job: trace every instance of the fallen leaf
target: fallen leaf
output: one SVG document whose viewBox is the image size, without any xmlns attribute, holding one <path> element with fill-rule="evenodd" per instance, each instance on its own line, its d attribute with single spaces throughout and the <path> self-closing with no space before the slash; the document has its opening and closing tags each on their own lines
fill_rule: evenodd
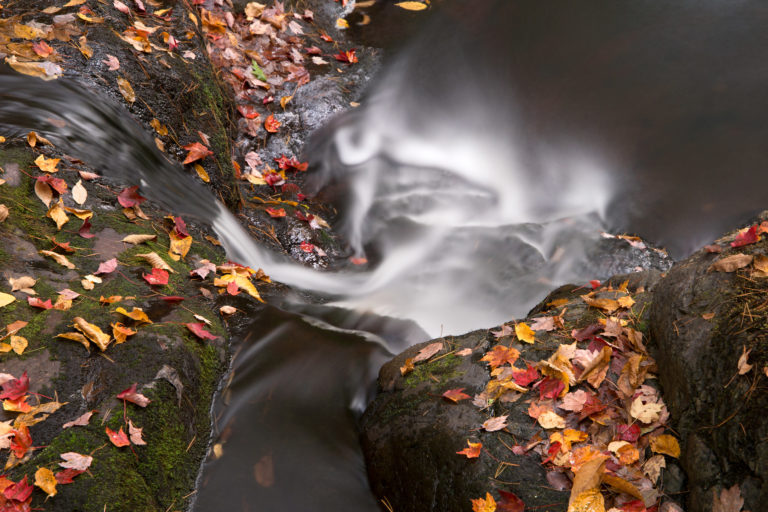
<svg viewBox="0 0 768 512">
<path fill-rule="evenodd" d="M 656 436 L 650 438 L 650 445 L 653 452 L 668 455 L 675 458 L 679 457 L 681 452 L 679 444 L 676 438 L 670 435 L 664 434 Z"/>
<path fill-rule="evenodd" d="M 87 197 L 87 191 L 83 185 L 81 180 L 78 180 L 76 184 L 73 187 L 71 192 L 73 199 L 77 204 L 82 205 L 86 201 Z"/>
<path fill-rule="evenodd" d="M 152 401 L 142 394 L 137 392 L 137 383 L 134 383 L 128 388 L 117 394 L 117 399 L 125 400 L 140 406 L 141 407 L 146 407 Z"/>
<path fill-rule="evenodd" d="M 416 1 L 412 1 L 408 0 L 410 1 L 405 1 L 394 4 L 400 8 L 412 11 L 419 11 L 427 9 L 428 5 L 424 3 Z"/>
<path fill-rule="evenodd" d="M 0 307 L 3 307 L 15 301 L 16 299 L 14 296 L 6 293 L 0 292 Z"/>
<path fill-rule="evenodd" d="M 40 250 L 39 253 L 46 256 L 50 257 L 55 260 L 59 264 L 70 269 L 76 269 L 75 265 L 70 262 L 64 255 L 59 254 L 52 251 L 44 250 Z M 2 294 L 0 294 L 0 307 L 6 304 L 2 304 Z"/>
<path fill-rule="evenodd" d="M 134 235 L 129 235 L 125 237 L 120 241 L 137 245 L 146 242 L 156 240 L 158 235 L 148 234 L 132 234 Z"/>
<path fill-rule="evenodd" d="M 739 484 L 735 484 L 729 489 L 723 489 L 718 497 L 716 490 L 713 490 L 713 497 L 712 512 L 741 512 L 744 503 L 744 499 L 741 495 Z"/>
<path fill-rule="evenodd" d="M 121 322 L 111 323 L 112 331 L 112 335 L 115 339 L 115 344 L 120 344 L 126 341 L 127 337 L 133 335 L 137 333 L 137 331 L 125 326 Z"/>
<path fill-rule="evenodd" d="M 271 487 L 274 483 L 275 479 L 274 474 L 274 466 L 272 456 L 268 454 L 259 459 L 254 466 L 254 476 L 256 483 L 262 487 Z"/>
<path fill-rule="evenodd" d="M 111 341 L 111 337 L 105 333 L 97 326 L 88 322 L 81 317 L 75 317 L 73 320 L 73 326 L 92 342 L 98 346 L 103 352 L 107 348 Z"/>
<path fill-rule="evenodd" d="M 170 244 L 170 248 L 168 252 L 169 255 L 173 260 L 178 261 L 185 258 L 191 247 L 193 239 L 191 236 L 180 236 L 174 231 L 169 232 Z"/>
<path fill-rule="evenodd" d="M 134 445 L 146 445 L 147 443 L 143 440 L 142 435 L 143 428 L 139 428 L 134 425 L 130 419 L 128 421 L 128 425 L 130 440 Z"/>
<path fill-rule="evenodd" d="M 130 445 L 130 441 L 124 432 L 121 425 L 118 432 L 113 431 L 108 427 L 104 428 L 106 433 L 113 444 L 118 447 L 122 447 Z"/>
<path fill-rule="evenodd" d="M 481 452 L 482 448 L 482 443 L 474 443 L 467 440 L 468 447 L 455 453 L 466 456 L 468 458 L 478 458 Z"/>
<path fill-rule="evenodd" d="M 26 474 L 22 480 L 5 488 L 2 495 L 8 500 L 12 500 L 21 503 L 25 502 L 31 495 L 34 489 L 34 486 L 28 484 Z M 16 507 L 19 511 L 18 507 Z"/>
<path fill-rule="evenodd" d="M 642 469 L 643 473 L 648 477 L 651 483 L 655 485 L 661 475 L 661 469 L 666 468 L 666 461 L 663 455 L 656 455 L 651 457 L 643 464 Z"/>
<path fill-rule="evenodd" d="M 8 217 L 10 213 L 9 209 L 6 205 L 2 204 L 0 204 L 0 222 L 4 222 Z"/>
<path fill-rule="evenodd" d="M 136 96 L 134 91 L 129 81 L 121 76 L 117 78 L 118 87 L 119 91 L 126 101 L 133 104 L 136 100 Z"/>
<path fill-rule="evenodd" d="M 153 268 L 151 274 L 142 274 L 142 277 L 151 285 L 168 285 L 169 273 L 165 270 L 161 269 Z"/>
<path fill-rule="evenodd" d="M 117 57 L 112 55 L 108 54 L 106 56 L 107 58 L 102 61 L 107 67 L 111 71 L 117 71 L 120 67 L 120 62 Z"/>
<path fill-rule="evenodd" d="M 116 270 L 117 266 L 118 266 L 118 262 L 116 258 L 111 259 L 100 263 L 98 269 L 94 273 L 94 275 L 104 274 L 108 274 Z"/>
<path fill-rule="evenodd" d="M 144 311 L 140 308 L 134 307 L 130 313 L 123 307 L 117 307 L 115 312 L 119 313 L 140 323 L 146 323 L 150 324 L 153 323 L 148 317 Z"/>
<path fill-rule="evenodd" d="M 485 498 L 479 498 L 471 500 L 472 504 L 472 512 L 495 512 L 497 508 L 496 502 L 491 494 L 487 492 Z"/>
<path fill-rule="evenodd" d="M 50 207 L 46 214 L 46 217 L 51 218 L 56 224 L 58 231 L 69 221 L 69 217 L 67 216 L 63 206 L 63 203 L 61 197 L 57 203 Z"/>
<path fill-rule="evenodd" d="M 712 263 L 708 269 L 708 271 L 733 272 L 750 264 L 753 260 L 753 256 L 739 253 L 723 258 Z"/>
<path fill-rule="evenodd" d="M 482 428 L 489 432 L 499 431 L 507 426 L 506 422 L 508 415 L 502 415 L 497 417 L 493 417 L 487 420 L 482 424 Z"/>
<path fill-rule="evenodd" d="M 500 500 L 497 504 L 497 509 L 501 512 L 524 512 L 525 508 L 525 503 L 514 493 L 498 489 L 498 492 L 500 496 Z"/>
<path fill-rule="evenodd" d="M 170 274 L 175 272 L 158 254 L 154 252 L 142 254 L 137 254 L 136 257 L 142 258 L 150 264 L 154 268 L 162 269 L 168 271 Z"/>
<path fill-rule="evenodd" d="M 119 204 L 125 208 L 130 208 L 139 205 L 147 199 L 138 194 L 138 186 L 131 186 L 123 189 L 119 192 L 117 197 Z"/>
<path fill-rule="evenodd" d="M 89 411 L 75 419 L 62 425 L 62 428 L 69 428 L 75 426 L 87 426 L 91 417 L 94 413 L 94 411 Z"/>
<path fill-rule="evenodd" d="M 70 340 L 75 341 L 82 344 L 86 349 L 90 351 L 90 343 L 88 339 L 82 333 L 76 332 L 70 332 L 66 333 L 61 333 L 56 336 L 57 338 L 61 338 Z"/>
<path fill-rule="evenodd" d="M 419 362 L 425 361 L 429 359 L 443 349 L 443 342 L 436 342 L 431 344 L 430 344 L 420 350 L 417 354 L 413 359 L 414 363 Z"/>
<path fill-rule="evenodd" d="M 22 62 L 18 61 L 15 55 L 13 55 L 5 58 L 5 62 L 18 72 L 27 75 L 39 77 L 46 81 L 56 79 L 62 76 L 64 70 L 58 65 L 51 62 Z"/>
<path fill-rule="evenodd" d="M 508 347 L 501 345 L 497 345 L 490 351 L 485 353 L 481 361 L 485 361 L 489 363 L 490 368 L 494 369 L 505 364 L 514 365 L 520 354 L 518 350 L 512 347 Z"/>
<path fill-rule="evenodd" d="M 565 420 L 560 416 L 553 411 L 549 410 L 540 414 L 536 419 L 541 427 L 546 429 L 550 429 L 555 428 L 564 429 L 566 425 Z"/>
<path fill-rule="evenodd" d="M 525 323 L 521 322 L 515 324 L 515 333 L 518 339 L 521 341 L 532 344 L 535 340 L 535 332 Z"/>
<path fill-rule="evenodd" d="M 74 452 L 60 453 L 60 456 L 65 462 L 59 462 L 59 466 L 68 469 L 72 469 L 80 471 L 86 471 L 91 465 L 93 461 L 93 457 L 88 455 L 84 455 Z"/>
<path fill-rule="evenodd" d="M 35 279 L 29 276 L 22 276 L 17 279 L 9 278 L 8 280 L 12 287 L 12 291 L 21 291 L 29 295 L 35 295 L 35 291 L 31 288 L 37 283 Z"/>
<path fill-rule="evenodd" d="M 532 320 L 531 329 L 534 331 L 544 331 L 548 332 L 555 329 L 555 317 L 551 316 L 547 316 L 543 317 L 537 317 Z"/>
<path fill-rule="evenodd" d="M 277 121 L 272 113 L 264 120 L 264 126 L 267 132 L 273 133 L 277 133 L 281 125 L 281 124 L 278 120 Z"/>
<path fill-rule="evenodd" d="M 198 142 L 196 142 L 182 147 L 187 150 L 188 154 L 182 164 L 187 164 L 204 158 L 213 155 L 213 152 L 209 148 Z"/>
<path fill-rule="evenodd" d="M 760 238 L 757 232 L 758 225 L 753 225 L 747 229 L 740 231 L 733 242 L 729 243 L 731 247 L 735 248 L 756 243 Z"/>
<path fill-rule="evenodd" d="M 84 471 L 75 470 L 71 469 L 65 469 L 65 470 L 57 472 L 55 476 L 57 483 L 61 485 L 69 484 L 73 483 L 73 478 L 83 473 Z"/>
<path fill-rule="evenodd" d="M 19 336 L 11 336 L 10 340 L 10 344 L 13 350 L 16 354 L 21 355 L 28 346 L 28 342 L 26 338 Z"/>
<path fill-rule="evenodd" d="M 575 512 L 577 511 L 582 512 L 592 511 L 592 509 L 580 504 L 585 503 L 602 503 L 602 496 L 599 491 L 599 489 L 605 470 L 607 456 L 603 455 L 584 462 L 574 473 L 574 478 L 569 501 L 568 512 Z M 587 497 L 584 495 L 590 493 Z"/>
<path fill-rule="evenodd" d="M 0 394 L 0 399 L 5 399 L 16 400 L 27 394 L 29 387 L 29 379 L 26 371 L 24 371 L 21 376 L 17 379 L 14 378 L 6 381 L 1 385 L 3 390 Z"/>
<path fill-rule="evenodd" d="M 447 391 L 442 394 L 442 397 L 454 403 L 458 403 L 461 400 L 472 398 L 463 392 L 465 388 L 458 388 L 452 389 Z"/>
<path fill-rule="evenodd" d="M 632 403 L 630 409 L 630 415 L 633 417 L 646 424 L 651 423 L 659 419 L 660 413 L 664 405 L 646 401 L 643 396 L 638 396 Z"/>
<path fill-rule="evenodd" d="M 750 353 L 752 349 L 747 350 L 745 345 L 743 346 L 743 350 L 737 364 L 738 372 L 739 375 L 743 375 L 749 372 L 753 367 L 753 365 L 747 363 L 748 359 Z"/>
<path fill-rule="evenodd" d="M 607 313 L 611 313 L 620 308 L 620 306 L 617 300 L 613 299 L 605 298 L 595 298 L 588 295 L 581 296 L 582 300 L 590 306 L 603 310 Z"/>
<path fill-rule="evenodd" d="M 207 339 L 214 340 L 219 339 L 219 336 L 212 335 L 212 334 L 204 329 L 204 323 L 186 323 L 184 324 L 194 335 L 203 340 Z"/>
</svg>

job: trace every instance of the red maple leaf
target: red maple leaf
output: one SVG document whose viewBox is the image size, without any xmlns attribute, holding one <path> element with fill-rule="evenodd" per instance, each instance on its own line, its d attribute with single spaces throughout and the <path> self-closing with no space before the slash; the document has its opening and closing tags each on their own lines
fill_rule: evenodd
<svg viewBox="0 0 768 512">
<path fill-rule="evenodd" d="M 478 458 L 481 452 L 482 448 L 482 443 L 473 443 L 467 440 L 468 447 L 456 452 L 457 454 L 464 455 L 468 458 Z"/>
<path fill-rule="evenodd" d="M 84 220 L 84 221 L 78 232 L 79 236 L 87 239 L 92 238 L 96 235 L 91 233 L 90 232 L 91 226 L 90 219 L 88 218 Z"/>
<path fill-rule="evenodd" d="M 134 383 L 128 388 L 116 395 L 118 399 L 125 400 L 140 406 L 141 407 L 146 407 L 152 401 L 142 394 L 137 392 L 137 383 Z"/>
<path fill-rule="evenodd" d="M 273 187 L 279 186 L 284 184 L 285 182 L 284 178 L 279 173 L 273 172 L 266 172 L 263 176 L 267 184 Z"/>
<path fill-rule="evenodd" d="M 151 285 L 168 285 L 169 274 L 166 270 L 157 268 L 153 268 L 150 274 L 142 274 L 142 277 Z"/>
<path fill-rule="evenodd" d="M 134 206 L 139 205 L 147 199 L 137 193 L 139 186 L 131 186 L 133 187 L 128 187 L 120 191 L 118 195 L 118 203 L 125 208 L 130 208 Z"/>
<path fill-rule="evenodd" d="M 341 51 L 333 57 L 338 61 L 346 63 L 350 65 L 359 61 L 356 55 L 356 49 L 354 48 L 343 53 Z"/>
<path fill-rule="evenodd" d="M 564 388 L 564 383 L 558 379 L 547 377 L 543 379 L 539 385 L 540 399 L 550 398 L 553 399 L 557 398 Z"/>
<path fill-rule="evenodd" d="M 531 383 L 539 379 L 540 375 L 536 368 L 526 363 L 528 369 L 514 372 L 513 377 L 515 383 L 521 386 L 527 386 Z"/>
<path fill-rule="evenodd" d="M 64 194 L 67 190 L 67 186 L 66 182 L 62 179 L 53 177 L 49 175 L 35 177 L 37 180 L 47 184 L 57 192 L 60 194 Z"/>
<path fill-rule="evenodd" d="M 212 334 L 204 329 L 204 324 L 200 323 L 185 323 L 184 325 L 194 334 L 199 338 L 204 340 L 206 339 L 215 340 L 219 338 L 219 337 Z"/>
<path fill-rule="evenodd" d="M 180 237 L 186 237 L 190 236 L 187 230 L 186 224 L 181 217 L 174 217 L 174 232 Z"/>
<path fill-rule="evenodd" d="M 312 244 L 308 242 L 304 241 L 302 241 L 300 245 L 301 250 L 305 252 L 310 253 L 314 251 L 315 246 Z"/>
<path fill-rule="evenodd" d="M 27 482 L 27 477 L 26 474 L 22 480 L 9 486 L 3 491 L 3 495 L 6 499 L 20 502 L 24 502 L 29 498 L 33 491 L 34 487 Z"/>
<path fill-rule="evenodd" d="M 458 388 L 452 389 L 447 391 L 442 394 L 442 397 L 454 403 L 458 403 L 459 401 L 471 398 L 471 397 L 463 392 L 465 388 Z"/>
<path fill-rule="evenodd" d="M 115 446 L 120 447 L 129 446 L 130 442 L 127 436 L 123 430 L 121 425 L 118 432 L 113 431 L 108 427 L 105 428 L 105 431 L 108 436 L 110 440 Z"/>
<path fill-rule="evenodd" d="M 13 437 L 10 448 L 18 459 L 22 458 L 32 446 L 32 440 L 27 425 L 22 424 L 18 429 L 12 429 Z"/>
<path fill-rule="evenodd" d="M 275 115 L 271 114 L 264 120 L 264 126 L 267 132 L 273 133 L 277 133 L 278 129 L 280 128 L 281 124 L 274 116 Z"/>
<path fill-rule="evenodd" d="M 630 443 L 635 443 L 639 438 L 641 434 L 641 428 L 636 424 L 629 425 L 617 425 L 617 435 L 620 440 L 626 441 Z"/>
<path fill-rule="evenodd" d="M 207 156 L 213 155 L 213 152 L 208 148 L 199 142 L 195 142 L 182 147 L 189 153 L 183 162 L 183 164 L 187 164 L 204 158 Z"/>
<path fill-rule="evenodd" d="M 279 168 L 283 170 L 287 170 L 306 171 L 308 167 L 308 162 L 299 162 L 297 158 L 295 157 L 288 158 L 287 156 L 281 154 L 281 157 L 273 159 L 277 162 Z"/>
<path fill-rule="evenodd" d="M 28 297 L 27 299 L 30 306 L 48 310 L 52 308 L 53 306 L 50 299 L 44 301 L 37 297 Z"/>
<path fill-rule="evenodd" d="M 27 394 L 29 386 L 29 380 L 26 370 L 19 379 L 13 379 L 2 384 L 3 391 L 0 395 L 0 399 L 5 399 L 16 400 Z"/>
<path fill-rule="evenodd" d="M 516 361 L 520 354 L 518 350 L 512 347 L 508 347 L 501 345 L 496 345 L 492 351 L 487 352 L 480 361 L 487 361 L 492 369 L 494 369 L 507 363 L 511 365 Z"/>
<path fill-rule="evenodd" d="M 79 470 L 68 468 L 63 470 L 56 473 L 55 478 L 58 484 L 69 484 L 73 483 L 73 478 L 85 472 L 84 470 Z"/>
<path fill-rule="evenodd" d="M 759 236 L 757 232 L 758 225 L 753 225 L 747 230 L 738 234 L 733 242 L 729 243 L 731 247 L 736 248 L 755 243 L 759 240 Z"/>
</svg>

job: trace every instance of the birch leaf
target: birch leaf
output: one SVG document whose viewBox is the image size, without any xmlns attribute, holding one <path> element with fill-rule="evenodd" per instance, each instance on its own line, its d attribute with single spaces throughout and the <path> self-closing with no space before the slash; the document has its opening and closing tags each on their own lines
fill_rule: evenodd
<svg viewBox="0 0 768 512">
<path fill-rule="evenodd" d="M 78 205 L 83 205 L 87 198 L 87 191 L 82 184 L 82 180 L 78 180 L 76 184 L 73 187 L 71 192 L 74 200 Z"/>
</svg>

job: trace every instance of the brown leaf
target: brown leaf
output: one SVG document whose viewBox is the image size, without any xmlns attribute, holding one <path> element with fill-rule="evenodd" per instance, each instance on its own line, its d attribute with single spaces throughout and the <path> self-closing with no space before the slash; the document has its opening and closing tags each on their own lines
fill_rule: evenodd
<svg viewBox="0 0 768 512">
<path fill-rule="evenodd" d="M 162 269 L 172 273 L 176 272 L 155 252 L 151 252 L 149 253 L 141 254 L 137 254 L 136 256 L 145 260 L 154 268 Z"/>
<path fill-rule="evenodd" d="M 747 350 L 745 345 L 742 352 L 737 364 L 738 370 L 738 375 L 743 375 L 750 371 L 753 367 L 753 365 L 747 363 L 748 359 L 750 353 L 752 349 Z"/>
<path fill-rule="evenodd" d="M 718 497 L 716 490 L 713 490 L 713 501 L 712 512 L 741 512 L 744 502 L 744 498 L 741 496 L 739 484 L 736 484 L 729 489 L 723 489 Z"/>
<path fill-rule="evenodd" d="M 75 317 L 73 320 L 73 326 L 103 351 L 107 348 L 111 340 L 110 336 L 102 331 L 98 326 L 91 324 L 81 317 Z"/>
<path fill-rule="evenodd" d="M 425 347 L 419 351 L 417 355 L 413 359 L 414 363 L 428 360 L 436 354 L 443 349 L 443 342 L 435 342 Z"/>
<path fill-rule="evenodd" d="M 82 415 L 77 418 L 62 425 L 62 428 L 69 428 L 75 426 L 84 426 L 88 425 L 91 417 L 95 411 L 88 411 Z"/>
<path fill-rule="evenodd" d="M 136 100 L 136 96 L 134 91 L 130 83 L 126 79 L 122 77 L 117 78 L 118 87 L 119 91 L 126 101 L 133 104 Z"/>
<path fill-rule="evenodd" d="M 723 258 L 712 263 L 708 269 L 708 271 L 733 272 L 750 264 L 753 260 L 753 256 L 739 253 Z"/>
<path fill-rule="evenodd" d="M 506 422 L 508 415 L 502 415 L 497 417 L 493 417 L 487 420 L 482 424 L 482 428 L 488 432 L 492 432 L 501 430 L 507 426 Z"/>
<path fill-rule="evenodd" d="M 254 466 L 254 477 L 258 485 L 265 487 L 271 487 L 274 483 L 275 479 L 272 455 L 266 455 L 259 459 Z"/>
</svg>

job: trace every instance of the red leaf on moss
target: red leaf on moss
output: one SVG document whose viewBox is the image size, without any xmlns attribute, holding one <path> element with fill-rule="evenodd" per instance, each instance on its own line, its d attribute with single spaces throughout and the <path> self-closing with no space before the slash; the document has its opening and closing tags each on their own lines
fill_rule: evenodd
<svg viewBox="0 0 768 512">
<path fill-rule="evenodd" d="M 118 399 L 125 400 L 140 406 L 141 407 L 146 407 L 152 401 L 142 394 L 137 392 L 137 383 L 134 383 L 128 388 L 118 394 L 117 397 Z"/>
<path fill-rule="evenodd" d="M 169 275 L 167 271 L 162 269 L 157 268 L 153 268 L 150 274 L 142 274 L 142 277 L 151 285 L 167 285 L 168 283 Z"/>
<path fill-rule="evenodd" d="M 55 478 L 58 484 L 69 484 L 73 483 L 73 478 L 85 472 L 86 471 L 73 469 L 72 468 L 68 468 L 63 470 L 56 473 Z"/>
<path fill-rule="evenodd" d="M 37 297 L 28 297 L 27 299 L 30 306 L 39 308 L 47 310 L 52 308 L 53 306 L 50 299 L 44 301 Z"/>
<path fill-rule="evenodd" d="M 120 447 L 129 446 L 130 442 L 127 436 L 123 430 L 121 426 L 118 432 L 113 431 L 108 427 L 105 428 L 105 431 L 108 436 L 110 440 L 115 446 Z"/>
<path fill-rule="evenodd" d="M 94 238 L 95 234 L 90 233 L 91 226 L 90 219 L 85 219 L 83 223 L 78 232 L 79 236 L 87 239 Z"/>
<path fill-rule="evenodd" d="M 183 162 L 183 164 L 187 164 L 204 158 L 207 156 L 213 155 L 213 152 L 208 148 L 199 142 L 196 142 L 182 147 L 189 153 Z"/>
<path fill-rule="evenodd" d="M 215 340 L 219 338 L 219 337 L 212 334 L 204 329 L 204 323 L 185 323 L 184 325 L 194 334 L 199 338 L 204 340 L 206 339 Z"/>
</svg>

